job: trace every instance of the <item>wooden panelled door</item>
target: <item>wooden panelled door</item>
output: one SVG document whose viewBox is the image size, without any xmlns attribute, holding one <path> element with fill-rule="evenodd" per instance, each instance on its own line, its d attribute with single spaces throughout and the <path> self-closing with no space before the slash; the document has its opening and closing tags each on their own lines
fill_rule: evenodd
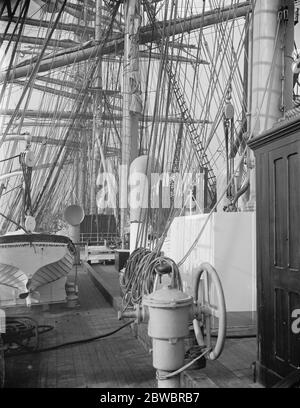
<svg viewBox="0 0 300 408">
<path fill-rule="evenodd" d="M 300 139 L 296 137 L 294 142 L 281 146 L 275 144 L 274 149 L 269 152 L 269 175 L 270 185 L 265 187 L 269 189 L 269 218 L 270 223 L 269 236 L 269 245 L 270 267 L 269 274 L 270 282 L 269 289 L 265 293 L 266 297 L 265 301 L 269 304 L 267 308 L 270 313 L 268 317 L 268 334 L 270 350 L 267 367 L 284 377 L 295 368 L 300 367 L 300 272 L 299 268 L 300 258 Z"/>
</svg>

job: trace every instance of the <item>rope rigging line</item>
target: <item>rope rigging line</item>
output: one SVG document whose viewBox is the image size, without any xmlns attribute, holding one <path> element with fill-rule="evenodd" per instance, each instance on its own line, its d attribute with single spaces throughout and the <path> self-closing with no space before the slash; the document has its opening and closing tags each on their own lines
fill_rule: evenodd
<svg viewBox="0 0 300 408">
<path fill-rule="evenodd" d="M 184 76 L 186 81 L 186 79 L 187 79 L 185 74 Z M 143 228 L 145 224 L 145 223 L 144 221 L 143 224 Z M 184 89 L 184 84 L 182 86 Z M 176 65 L 178 65 L 177 63 Z M 167 100 L 168 101 L 168 97 Z M 166 103 L 168 104 L 168 102 Z M 145 229 L 145 228 L 144 227 L 144 229 Z"/>
<path fill-rule="evenodd" d="M 224 104 L 226 99 L 226 94 L 228 87 L 230 84 L 230 78 L 229 76 L 225 90 L 223 92 L 222 99 L 221 97 L 221 102 L 218 106 L 218 108 L 214 123 L 210 132 L 210 134 L 206 142 L 205 150 L 206 149 L 208 149 L 211 142 L 217 130 L 217 128 L 221 122 L 222 118 Z M 220 152 L 220 156 L 224 150 L 222 148 L 223 142 L 219 141 Z M 214 154 L 212 158 L 218 153 L 218 149 L 216 149 Z M 237 62 L 233 68 L 233 72 L 237 64 Z M 216 163 L 216 158 L 215 161 Z"/>
<path fill-rule="evenodd" d="M 240 164 L 243 160 L 248 150 L 246 146 L 241 156 L 238 164 L 232 174 L 229 180 L 225 189 L 212 209 L 204 223 L 198 235 L 194 241 L 192 245 L 184 256 L 178 264 L 179 267 L 185 262 L 197 244 L 211 216 L 225 195 L 228 189 L 233 181 L 235 174 L 239 168 Z M 251 140 L 254 134 L 254 132 L 263 104 L 268 87 L 272 72 L 274 68 L 274 62 L 276 55 L 276 49 L 278 38 L 280 25 L 280 21 L 278 19 L 277 24 L 277 29 L 275 38 L 274 42 L 273 57 L 265 87 L 260 106 L 257 112 L 254 124 L 248 140 Z"/>
<path fill-rule="evenodd" d="M 12 65 L 15 59 L 18 47 L 19 41 L 21 37 L 24 27 L 29 7 L 30 2 L 26 0 L 20 12 L 18 23 L 20 19 L 21 21 L 19 29 L 17 36 L 17 40 L 14 45 L 9 62 L 8 68 L 8 71 L 10 71 L 12 67 Z M 0 103 L 2 102 L 7 85 L 7 76 L 5 76 L 0 94 Z M 3 56 L 1 60 L 0 66 L 2 66 L 4 62 L 4 60 L 7 54 L 7 48 L 4 52 Z M 16 30 L 18 26 L 19 25 L 17 23 L 14 30 Z M 0 148 L 1 146 L 1 140 L 0 142 Z M 10 40 L 9 44 L 9 46 L 11 42 Z"/>
<path fill-rule="evenodd" d="M 161 237 L 158 241 L 156 248 L 156 250 L 161 248 L 166 236 L 171 224 L 174 217 L 180 215 L 180 211 L 177 209 L 171 208 L 169 217 L 166 224 L 165 229 Z"/>
<path fill-rule="evenodd" d="M 229 59 L 227 54 L 224 54 L 224 58 L 228 61 L 229 65 L 233 66 L 232 65 L 234 60 L 237 69 L 238 59 L 236 57 Z M 170 218 L 170 221 L 172 217 L 171 214 L 173 215 L 179 212 L 178 211 L 171 208 L 169 220 Z M 233 34 L 233 26 L 232 24 L 228 36 L 229 39 L 230 37 L 230 32 L 232 36 Z M 224 43 L 225 45 L 224 37 L 221 31 L 220 32 L 220 38 Z M 238 47 L 238 50 L 241 50 L 241 45 L 243 42 L 242 38 Z M 189 156 L 188 161 L 189 163 L 193 163 L 192 162 L 193 153 L 191 159 Z M 223 116 L 219 115 L 218 122 L 219 124 L 221 121 L 222 117 Z M 216 98 L 215 92 L 212 92 L 212 96 L 215 100 Z M 184 75 L 184 80 L 188 82 L 189 78 L 188 79 L 186 75 Z M 222 92 L 225 96 L 226 86 L 225 88 L 225 92 L 222 88 Z M 218 83 L 218 77 L 216 81 L 214 81 L 217 86 Z M 185 83 L 184 82 L 181 86 L 185 87 Z M 236 53 L 236 55 L 240 54 L 241 52 L 242 51 Z M 235 77 L 233 77 L 234 82 L 235 81 Z M 222 112 L 221 108 L 220 110 L 220 114 Z M 219 144 L 221 145 L 221 143 L 219 140 Z M 145 223 L 144 221 L 143 226 L 143 228 Z M 239 79 L 239 74 L 238 77 Z M 168 97 L 167 100 L 168 102 Z M 186 139 L 185 142 L 186 144 Z"/>
<path fill-rule="evenodd" d="M 28 81 L 24 87 L 23 91 L 21 95 L 15 108 L 15 110 L 10 119 L 8 123 L 2 136 L 2 138 L 0 142 L 0 148 L 3 143 L 18 113 L 22 103 L 32 82 L 35 78 L 39 68 L 39 66 L 46 50 L 48 44 L 51 38 L 57 24 L 64 9 L 67 2 L 67 0 L 63 0 L 63 2 L 56 18 L 55 23 L 50 31 L 48 36 L 45 41 L 39 55 L 38 61 L 36 62 L 35 66 L 30 75 Z"/>
<path fill-rule="evenodd" d="M 39 175 L 42 177 L 42 175 L 43 171 L 42 171 L 35 173 L 38 178 L 38 174 Z M 50 155 L 50 148 L 47 152 L 49 158 L 49 160 L 51 156 Z M 15 204 L 14 207 L 16 207 Z"/>
<path fill-rule="evenodd" d="M 148 212 L 146 221 L 139 225 L 137 237 L 136 247 L 138 247 L 138 242 L 140 239 L 140 246 L 146 245 L 147 237 L 147 233 L 146 233 L 149 222 L 153 228 L 153 232 L 154 236 L 160 232 L 155 229 L 154 225 L 160 226 L 164 220 L 164 208 L 158 208 Z M 164 53 L 163 48 L 158 45 L 158 49 L 160 49 L 162 67 L 169 60 L 170 66 L 174 66 L 173 70 L 176 72 L 178 68 L 179 61 L 174 58 L 175 46 L 174 48 L 175 39 L 174 30 L 169 37 L 164 41 L 165 51 Z M 159 171 L 163 171 L 163 169 L 167 167 L 168 162 L 165 154 L 167 147 L 167 135 L 168 123 L 166 122 L 162 127 L 160 133 L 157 131 L 153 133 L 160 134 L 160 139 L 157 145 L 158 154 L 161 158 L 160 168 Z M 161 96 L 159 109 L 163 114 L 163 105 L 165 105 L 165 110 L 164 114 L 166 118 L 171 114 L 170 112 L 171 104 L 174 109 L 175 104 L 172 98 L 172 88 L 168 87 L 165 101 Z M 172 17 L 173 12 L 175 20 L 177 13 L 177 2 L 174 6 L 173 2 L 170 12 L 170 22 Z M 168 74 L 166 70 L 164 70 L 164 76 L 163 83 L 168 80 Z M 182 44 L 184 36 L 182 33 L 180 43 Z M 156 15 L 155 11 L 152 6 L 153 15 Z M 168 50 L 171 46 L 171 52 L 170 56 Z M 183 51 L 180 49 L 178 55 Z M 157 164 L 159 164 L 159 159 L 157 159 Z M 173 41 L 169 41 L 171 37 Z M 153 239 L 152 245 L 154 245 L 154 241 Z M 174 65 L 174 60 L 175 62 L 175 68 Z M 185 14 L 187 13 L 187 8 Z"/>
<path fill-rule="evenodd" d="M 205 100 L 205 104 L 201 103 L 200 102 L 200 106 L 207 106 L 205 117 L 207 117 L 210 110 L 209 108 L 211 105 L 211 97 L 215 100 L 216 105 L 219 106 L 219 102 L 216 98 L 217 95 L 219 100 L 222 98 L 217 87 L 216 89 L 216 85 L 220 83 L 219 79 L 219 75 L 215 75 L 215 79 L 211 76 L 213 80 L 213 84 L 215 84 L 210 90 L 210 101 L 206 96 Z M 216 52 L 217 50 L 216 44 L 220 42 L 217 36 L 214 45 L 214 51 L 213 53 L 214 57 L 209 53 L 209 59 L 212 65 L 212 69 L 210 70 L 212 72 L 216 64 L 217 58 L 219 54 L 224 56 L 224 53 L 221 54 Z M 228 41 L 226 41 L 226 36 L 221 34 L 220 29 L 217 29 L 217 33 L 220 32 L 220 36 L 221 42 L 220 44 L 224 43 L 223 47 L 226 51 L 226 59 L 228 60 L 227 54 L 230 52 L 227 49 L 226 45 Z M 230 26 L 230 30 L 228 34 L 233 33 L 233 29 L 232 28 L 235 22 L 235 17 Z M 215 129 L 218 125 L 219 121 L 216 116 L 214 123 Z M 222 23 L 222 15 L 220 11 L 220 21 L 221 21 L 220 25 L 223 27 L 224 23 Z M 218 135 L 213 133 L 213 127 L 211 133 L 219 140 L 220 145 L 220 141 L 218 138 Z M 221 64 L 219 69 L 225 69 L 227 65 L 223 68 L 223 64 Z M 206 40 L 204 40 L 207 50 L 208 45 Z M 218 7 L 215 1 L 215 7 L 217 11 Z M 228 25 L 228 18 L 224 24 Z M 205 134 L 207 132 L 208 128 L 200 130 L 205 130 Z M 203 134 L 203 141 L 207 137 Z M 214 7 L 210 1 L 211 8 Z M 201 86 L 199 90 L 203 93 Z M 243 37 L 241 35 L 241 41 L 243 41 Z M 207 73 L 207 68 L 205 65 L 205 70 Z M 206 150 L 208 146 L 208 143 L 206 143 Z M 222 94 L 224 92 L 221 86 Z M 233 76 L 234 82 L 236 77 Z M 207 81 L 210 83 L 212 80 Z M 231 52 L 234 52 L 233 48 Z M 217 126 L 215 124 L 217 120 Z M 227 27 L 224 27 L 224 31 L 225 29 Z M 204 39 L 204 34 L 203 37 Z"/>
<path fill-rule="evenodd" d="M 185 78 L 186 81 L 186 75 L 184 76 Z M 213 97 L 214 95 L 214 93 L 212 92 Z M 209 105 L 208 104 L 208 106 L 209 106 Z"/>
<path fill-rule="evenodd" d="M 24 215 L 32 215 L 31 193 L 31 185 L 32 167 L 30 167 L 26 166 L 25 161 L 25 154 L 27 153 L 22 153 L 20 156 L 20 162 L 23 174 L 23 178 L 25 186 L 24 193 L 24 206 L 23 211 L 24 209 Z"/>
<path fill-rule="evenodd" d="M 32 93 L 34 89 L 34 82 L 36 78 L 36 74 L 30 82 L 30 85 L 27 93 L 25 103 L 23 107 L 23 113 L 20 119 L 18 126 L 18 131 L 21 132 L 21 131 L 25 117 L 25 113 L 28 107 L 29 103 L 31 99 Z M 47 48 L 50 38 L 48 41 L 48 37 L 52 38 L 52 35 L 54 34 L 54 30 L 52 34 L 51 35 L 51 30 L 48 29 L 44 40 Z M 54 14 L 52 14 L 49 23 L 50 26 L 54 19 Z M 41 25 L 38 31 L 38 36 L 39 34 L 41 29 Z M 58 23 L 58 21 L 54 24 L 56 28 Z M 32 59 L 33 61 L 33 56 L 34 54 L 32 52 Z M 37 58 L 37 62 L 38 64 L 38 60 Z"/>
<path fill-rule="evenodd" d="M 21 185 L 18 185 L 14 187 L 7 191 L 4 192 L 6 193 L 1 193 L 0 196 L 0 198 L 19 188 L 22 188 L 23 186 L 23 184 L 19 184 Z"/>
<path fill-rule="evenodd" d="M 156 145 L 157 149 L 161 147 L 163 152 L 163 150 L 167 151 L 167 144 L 166 139 L 163 135 L 167 133 L 167 125 L 166 124 L 162 125 L 155 125 L 152 127 L 152 131 L 154 134 L 152 139 L 152 146 Z M 60 184 L 60 174 L 53 180 L 53 178 L 56 173 L 56 167 L 55 167 L 50 179 L 49 185 L 46 192 L 43 197 L 42 201 L 40 203 L 41 208 L 48 200 L 51 196 L 51 201 L 54 200 L 58 193 L 58 191 L 63 191 L 63 187 L 59 190 L 57 185 Z M 160 99 L 155 110 L 155 114 L 153 116 L 157 117 L 160 112 L 164 111 L 166 115 L 169 114 L 170 116 L 172 111 L 176 111 L 174 108 L 174 101 L 170 100 L 169 93 L 169 89 L 167 95 L 160 95 Z M 34 178 L 35 186 L 41 183 L 37 183 L 38 178 L 44 182 L 45 178 L 44 174 L 45 175 L 48 170 L 44 170 L 40 172 L 34 172 Z M 194 155 L 191 154 L 191 159 L 188 155 L 188 143 L 186 139 L 188 138 L 184 137 L 184 144 L 186 147 L 186 152 L 182 154 L 182 160 L 192 162 Z M 172 2 L 172 6 L 170 5 L 168 12 L 173 18 L 176 18 L 176 14 L 180 6 L 174 2 Z M 62 111 L 62 107 L 64 104 L 60 97 L 60 102 L 55 109 L 55 113 L 53 116 L 53 121 L 57 122 L 58 118 L 58 112 Z M 173 57 L 175 56 L 175 47 L 173 47 L 175 40 L 174 35 L 172 41 L 170 36 L 168 43 L 172 50 L 169 54 L 170 59 L 173 61 Z M 179 67 L 178 69 L 179 62 L 172 63 L 172 69 L 180 76 L 179 72 L 184 70 Z M 56 154 L 53 149 L 47 148 L 47 152 L 45 148 L 45 155 L 48 155 L 49 161 L 51 157 L 55 156 Z M 180 85 L 184 86 L 189 83 L 189 79 L 186 73 L 187 66 L 186 65 L 185 70 L 184 78 Z M 64 155 L 62 159 L 62 163 L 65 163 L 70 156 L 74 150 L 70 150 L 68 154 Z M 163 168 L 166 165 L 167 157 L 166 156 L 161 164 Z M 188 8 L 187 5 L 182 11 L 186 16 Z M 143 240 L 145 240 L 145 232 L 143 232 Z M 198 97 L 194 94 L 191 95 L 196 99 Z M 51 187 L 50 184 L 52 179 L 54 182 Z M 61 166 L 58 170 L 59 174 L 62 168 Z M 221 38 L 221 30 L 219 34 L 219 38 Z M 107 138 L 111 138 L 107 132 Z M 151 218 L 147 222 L 152 223 Z M 107 108 L 110 109 L 108 103 L 107 101 Z M 213 98 L 215 98 L 215 94 L 213 91 Z M 181 38 L 181 43 L 183 40 L 183 35 Z M 203 45 L 198 43 L 199 47 Z M 183 51 L 181 49 L 178 55 Z M 168 27 L 166 24 L 165 31 Z M 32 201 L 35 202 L 37 197 Z M 71 134 L 67 137 L 71 138 Z M 160 217 L 160 211 L 156 211 L 159 213 Z M 150 76 L 146 79 L 149 80 Z M 196 108 L 196 102 L 195 104 L 195 110 Z M 106 140 L 104 146 L 104 148 L 106 144 Z M 38 190 L 37 193 L 41 193 Z M 167 49 L 167 44 L 165 48 Z M 49 204 L 50 206 L 50 199 Z M 144 121 L 145 124 L 145 118 Z M 142 140 L 141 143 L 142 146 Z"/>
<path fill-rule="evenodd" d="M 11 160 L 15 158 L 20 157 L 20 154 L 16 155 L 14 155 L 14 156 L 3 159 L 0 160 L 0 164 L 2 162 L 5 162 Z"/>
<path fill-rule="evenodd" d="M 13 37 L 16 32 L 19 22 L 23 23 L 24 19 L 26 17 L 28 10 L 29 6 L 29 2 L 30 1 L 26 0 L 25 1 L 21 10 L 19 14 L 15 25 L 13 31 L 9 34 L 10 36 L 8 43 L 4 51 L 0 61 L 0 66 L 3 66 L 4 60 L 7 54 L 9 48 L 13 39 Z M 6 41 L 6 36 L 9 30 L 12 20 L 12 18 L 7 24 L 1 39 L 0 46 L 2 46 L 3 42 Z M 21 1 L 22 0 L 17 0 L 17 1 L 12 12 L 12 17 L 14 16 Z"/>
<path fill-rule="evenodd" d="M 150 139 L 148 143 L 148 155 L 146 169 L 147 167 L 147 174 L 150 170 L 150 168 L 154 170 L 159 166 L 159 157 L 157 158 L 155 163 L 156 152 L 159 152 L 162 143 L 162 139 L 158 142 L 159 135 L 162 133 L 159 132 L 160 126 L 159 122 L 155 119 L 163 112 L 164 93 L 159 92 L 164 81 L 164 64 L 167 57 L 168 38 L 164 43 L 163 47 L 160 51 L 159 70 L 157 75 L 158 81 L 157 79 L 155 98 L 153 109 L 153 117 L 151 125 L 151 130 Z M 146 242 L 147 237 L 146 234 L 146 229 L 148 226 L 151 218 L 149 211 L 146 210 L 143 225 L 139 224 L 136 246 L 139 240 L 141 245 Z M 163 32 L 168 28 L 166 28 L 168 5 L 167 1 L 165 8 L 165 16 L 162 30 Z M 170 13 L 172 15 L 174 8 L 174 3 L 172 1 Z M 151 4 L 152 13 L 155 15 L 155 9 Z M 146 99 L 144 105 L 144 112 L 146 107 Z M 148 91 L 144 97 L 148 97 Z M 151 50 L 152 48 L 153 41 L 151 41 Z M 148 66 L 148 74 L 149 72 L 150 66 Z M 150 80 L 147 77 L 147 82 Z"/>
<path fill-rule="evenodd" d="M 71 125 L 66 133 L 65 137 L 53 164 L 50 172 L 45 182 L 42 190 L 37 198 L 34 208 L 34 212 L 36 212 L 41 200 L 42 196 L 43 196 L 50 181 L 52 174 L 62 152 L 69 136 L 70 135 L 70 131 L 75 122 L 77 118 L 76 118 L 78 114 L 82 108 L 82 106 L 86 106 L 87 98 L 85 97 L 78 101 L 75 111 L 74 118 Z M 113 25 L 115 16 L 118 10 L 121 1 L 117 1 L 112 11 L 110 23 L 105 31 L 103 36 L 101 40 L 101 45 L 105 44 L 110 33 Z M 82 85 L 82 89 L 86 88 L 91 81 L 97 65 L 96 61 L 90 68 L 86 78 Z M 52 189 L 55 184 L 59 175 L 61 169 L 61 165 L 60 165 L 56 174 L 56 176 L 52 183 Z M 68 154 L 66 153 L 64 158 L 65 160 Z M 62 159 L 61 164 L 64 163 Z"/>
<path fill-rule="evenodd" d="M 222 54 L 218 53 L 217 41 L 216 39 L 214 52 L 216 55 L 211 54 L 207 43 L 205 43 L 205 48 L 210 62 L 212 66 L 211 80 L 213 84 L 210 88 L 210 101 L 206 103 L 206 112 L 204 117 L 207 117 L 209 113 L 212 98 L 216 99 L 216 92 L 217 94 L 218 100 L 216 103 L 218 107 L 214 122 L 212 128 L 210 132 L 209 141 L 210 142 L 206 141 L 204 148 L 204 152 L 209 148 L 209 144 L 215 134 L 218 124 L 220 123 L 222 112 L 228 87 L 231 82 L 231 78 L 234 78 L 235 71 L 238 67 L 238 61 L 236 61 L 236 64 L 229 69 L 229 73 L 227 82 L 225 85 L 224 89 L 223 89 L 220 81 L 221 73 L 225 68 L 224 62 L 227 58 L 227 51 L 226 43 L 228 43 L 233 31 L 233 21 L 228 32 L 226 39 L 226 35 L 219 30 L 219 34 L 221 38 L 221 42 L 218 47 L 222 46 L 226 50 Z M 217 72 L 216 66 L 213 62 L 217 55 L 223 55 Z M 240 43 L 241 45 L 243 42 L 243 36 L 241 36 Z M 221 95 L 220 95 L 219 91 L 218 86 L 220 87 Z M 226 26 L 228 25 L 228 21 L 226 21 Z M 225 26 L 224 31 L 227 30 Z M 225 73 L 226 77 L 228 75 Z"/>
<path fill-rule="evenodd" d="M 21 229 L 25 232 L 28 233 L 28 231 L 20 224 L 16 222 L 12 219 L 1 212 L 0 211 L 0 216 L 1 216 L 10 222 L 11 222 L 17 226 L 17 227 Z"/>
</svg>

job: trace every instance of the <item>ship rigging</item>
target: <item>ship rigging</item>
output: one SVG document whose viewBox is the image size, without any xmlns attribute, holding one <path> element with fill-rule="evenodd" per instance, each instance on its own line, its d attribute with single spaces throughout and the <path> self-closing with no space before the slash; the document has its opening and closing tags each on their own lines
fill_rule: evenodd
<svg viewBox="0 0 300 408">
<path fill-rule="evenodd" d="M 137 337 L 153 345 L 153 360 L 158 387 L 180 387 L 184 372 L 196 362 L 201 369 L 220 358 L 234 325 L 230 326 L 237 315 L 250 326 L 240 338 L 257 338 L 258 356 L 255 363 L 257 378 L 265 387 L 299 381 L 299 333 L 297 323 L 300 302 L 299 259 L 299 176 L 299 58 L 298 39 L 299 1 L 289 0 L 163 0 L 5 0 L 0 10 L 0 306 L 65 302 L 70 308 L 78 306 L 78 284 L 84 273 L 118 308 L 118 318 L 133 318 Z M 113 275 L 106 275 L 108 269 L 100 263 L 116 260 Z M 118 287 L 106 289 L 100 277 L 105 276 Z M 22 320 L 29 336 L 39 331 Z M 186 350 L 186 343 L 191 331 L 194 344 Z M 103 334 L 78 341 L 88 342 L 107 336 Z M 143 332 L 143 322 L 148 324 L 148 336 Z M 64 347 L 77 342 L 70 341 L 57 346 Z M 112 289 L 122 294 L 117 301 Z M 36 352 L 53 350 L 51 346 Z M 108 336 L 131 324 L 127 323 Z"/>
</svg>

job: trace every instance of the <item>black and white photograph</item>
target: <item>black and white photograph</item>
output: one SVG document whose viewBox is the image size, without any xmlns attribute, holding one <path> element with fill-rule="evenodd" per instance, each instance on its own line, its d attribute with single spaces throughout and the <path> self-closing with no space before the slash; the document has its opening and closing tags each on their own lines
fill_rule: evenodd
<svg viewBox="0 0 300 408">
<path fill-rule="evenodd" d="M 227 389 L 241 389 L 253 396 L 265 389 L 300 389 L 300 0 L 0 0 L 0 397 L 15 398 L 23 405 L 46 401 L 51 388 L 58 394 L 52 404 L 60 405 L 62 388 L 70 395 L 69 405 L 79 403 L 79 388 L 85 408 L 116 404 L 123 406 L 158 404 L 200 405 Z"/>
</svg>

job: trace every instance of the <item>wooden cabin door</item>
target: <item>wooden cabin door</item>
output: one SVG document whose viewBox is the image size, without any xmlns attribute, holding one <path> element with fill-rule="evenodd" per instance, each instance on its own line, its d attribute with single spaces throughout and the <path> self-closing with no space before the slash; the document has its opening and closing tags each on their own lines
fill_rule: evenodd
<svg viewBox="0 0 300 408">
<path fill-rule="evenodd" d="M 267 323 L 268 345 L 269 349 L 267 366 L 282 376 L 286 376 L 293 368 L 300 367 L 300 272 L 299 268 L 300 258 L 300 144 L 299 135 L 295 135 L 294 142 L 284 145 L 275 145 L 269 152 L 269 158 L 268 169 L 270 185 L 265 187 L 269 190 L 269 258 L 269 275 L 270 283 L 264 294 L 268 313 Z"/>
</svg>

